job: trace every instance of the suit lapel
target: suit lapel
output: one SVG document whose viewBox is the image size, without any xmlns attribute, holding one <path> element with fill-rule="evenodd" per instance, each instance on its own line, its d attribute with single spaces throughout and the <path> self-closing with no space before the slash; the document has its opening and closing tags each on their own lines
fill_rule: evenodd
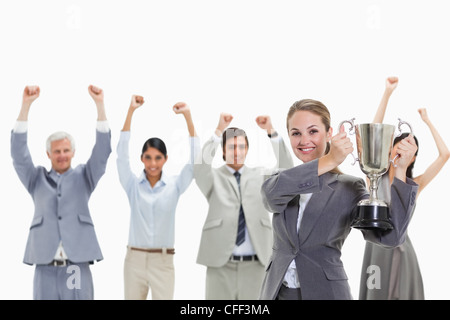
<svg viewBox="0 0 450 320">
<path fill-rule="evenodd" d="M 251 170 L 247 167 L 244 166 L 240 180 L 241 187 L 241 191 L 247 190 L 246 189 L 246 185 L 249 180 L 250 179 L 251 179 L 252 174 Z"/>
<path fill-rule="evenodd" d="M 51 175 L 50 171 L 45 171 L 45 177 L 48 183 L 49 183 L 52 188 L 56 189 L 57 185 L 57 184 L 53 179 L 51 176 Z"/>
<path fill-rule="evenodd" d="M 300 245 L 304 243 L 313 229 L 319 218 L 323 213 L 326 205 L 334 192 L 334 189 L 328 186 L 332 182 L 336 180 L 336 175 L 325 174 L 323 177 L 324 185 L 320 193 L 314 193 L 311 197 L 305 209 L 299 231 L 298 235 L 299 237 Z"/>
</svg>

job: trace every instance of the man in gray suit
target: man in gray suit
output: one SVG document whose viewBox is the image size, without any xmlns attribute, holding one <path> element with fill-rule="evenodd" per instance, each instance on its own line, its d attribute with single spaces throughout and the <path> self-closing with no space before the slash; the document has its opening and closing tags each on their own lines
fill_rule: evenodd
<svg viewBox="0 0 450 320">
<path fill-rule="evenodd" d="M 215 134 L 205 144 L 202 151 L 203 157 L 201 163 L 194 166 L 194 177 L 199 188 L 206 198 L 209 204 L 208 214 L 204 223 L 198 255 L 197 263 L 207 266 L 206 283 L 206 299 L 221 300 L 238 300 L 258 299 L 272 245 L 272 235 L 271 220 L 267 211 L 263 205 L 260 189 L 268 170 L 264 168 L 252 168 L 244 165 L 249 146 L 247 135 L 241 128 L 227 128 L 233 118 L 230 114 L 222 113 Z M 274 129 L 269 116 L 259 116 L 256 120 L 259 127 L 267 131 L 269 137 L 277 159 L 277 164 L 275 168 L 290 168 L 294 165 L 289 151 Z M 222 144 L 223 158 L 227 163 L 219 168 L 212 168 L 211 163 L 220 142 Z"/>
<path fill-rule="evenodd" d="M 22 106 L 15 126 L 11 134 L 11 153 L 14 167 L 22 183 L 33 198 L 35 209 L 31 224 L 23 262 L 30 265 L 35 265 L 33 292 L 33 298 L 57 300 L 93 299 L 93 285 L 90 264 L 103 259 L 88 206 L 89 199 L 99 180 L 105 172 L 108 158 L 111 152 L 111 136 L 105 112 L 103 90 L 91 85 L 88 90 L 96 105 L 98 114 L 95 146 L 87 163 L 72 168 L 71 163 L 75 150 L 73 138 L 65 132 L 56 132 L 47 139 L 47 154 L 52 166 L 50 172 L 41 166 L 34 166 L 27 144 L 28 118 L 29 110 L 34 100 L 39 97 L 40 90 L 39 86 L 28 86 L 24 89 Z"/>
</svg>

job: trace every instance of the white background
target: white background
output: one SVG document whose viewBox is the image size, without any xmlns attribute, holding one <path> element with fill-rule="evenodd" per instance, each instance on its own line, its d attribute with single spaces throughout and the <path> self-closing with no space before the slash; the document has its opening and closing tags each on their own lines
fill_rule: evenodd
<svg viewBox="0 0 450 320">
<path fill-rule="evenodd" d="M 287 141 L 285 119 L 288 108 L 297 100 L 311 98 L 325 102 L 332 114 L 332 126 L 336 129 L 340 121 L 355 117 L 357 123 L 370 122 L 382 95 L 386 76 L 399 76 L 399 86 L 392 96 L 385 119 L 385 123 L 396 124 L 398 116 L 410 122 L 421 143 L 415 174 L 422 173 L 438 154 L 430 133 L 417 112 L 418 107 L 426 107 L 430 117 L 446 142 L 450 145 L 449 116 L 450 58 L 448 1 L 369 1 L 365 0 L 341 1 L 194 0 L 184 1 L 73 1 L 43 1 L 0 1 L 0 64 L 1 148 L 4 152 L 1 166 L 2 204 L 0 228 L 0 299 L 31 299 L 34 267 L 21 263 L 33 211 L 33 202 L 14 171 L 9 151 L 10 132 L 19 112 L 23 87 L 34 84 L 41 86 L 41 96 L 32 106 L 29 119 L 29 144 L 35 164 L 50 166 L 45 151 L 45 139 L 55 130 L 65 130 L 73 134 L 77 143 L 74 166 L 87 160 L 94 142 L 96 118 L 95 106 L 87 91 L 88 84 L 94 84 L 104 89 L 107 114 L 112 132 L 112 152 L 105 174 L 91 198 L 90 208 L 105 259 L 92 267 L 96 299 L 123 299 L 123 262 L 128 235 L 129 208 L 125 193 L 119 183 L 115 164 L 117 143 L 132 93 L 144 95 L 146 102 L 133 119 L 130 152 L 135 173 L 143 169 L 138 157 L 143 142 L 152 135 L 162 138 L 168 146 L 169 160 L 164 169 L 170 174 L 177 174 L 187 158 L 187 131 L 183 117 L 172 113 L 171 106 L 182 100 L 191 106 L 195 125 L 202 144 L 213 134 L 221 111 L 234 115 L 232 125 L 244 128 L 249 135 L 250 145 L 247 164 L 251 166 L 273 166 L 274 160 L 267 137 L 254 121 L 257 115 L 268 114 L 283 138 Z M 409 230 L 421 267 L 427 299 L 449 299 L 448 258 L 449 229 L 448 180 L 450 167 L 448 163 L 421 195 Z M 194 181 L 179 201 L 176 217 L 175 265 L 176 275 L 175 299 L 204 300 L 205 267 L 195 264 L 201 230 L 207 211 L 206 201 Z M 359 230 L 353 230 L 345 243 L 342 257 L 348 274 L 353 296 L 357 300 L 364 242 Z M 347 173 L 363 176 L 357 165 L 352 166 L 350 156 L 341 167 Z M 222 165 L 220 151 L 214 165 Z"/>
</svg>

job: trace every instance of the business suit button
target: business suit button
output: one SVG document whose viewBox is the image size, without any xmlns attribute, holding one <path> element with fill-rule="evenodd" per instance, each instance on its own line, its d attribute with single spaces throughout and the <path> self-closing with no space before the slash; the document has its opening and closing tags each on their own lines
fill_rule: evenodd
<svg viewBox="0 0 450 320">
<path fill-rule="evenodd" d="M 410 204 L 412 206 L 414 206 L 415 201 L 416 197 L 416 192 L 412 192 L 412 194 Z"/>
<path fill-rule="evenodd" d="M 60 216 L 58 216 L 58 219 L 61 220 L 63 218 Z"/>
</svg>

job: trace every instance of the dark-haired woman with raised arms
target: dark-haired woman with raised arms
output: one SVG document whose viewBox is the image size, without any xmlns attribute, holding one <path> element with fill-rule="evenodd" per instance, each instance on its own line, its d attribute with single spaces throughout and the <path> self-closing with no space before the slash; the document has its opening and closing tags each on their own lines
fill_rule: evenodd
<svg viewBox="0 0 450 320">
<path fill-rule="evenodd" d="M 424 300 L 425 296 L 423 280 L 418 259 L 414 247 L 408 233 L 405 242 L 400 246 L 393 248 L 385 248 L 376 246 L 369 242 L 366 243 L 362 265 L 359 298 L 361 300 Z M 423 121 L 428 127 L 434 140 L 438 153 L 437 157 L 422 174 L 413 175 L 413 170 L 418 151 L 410 161 L 406 173 L 407 177 L 416 182 L 419 186 L 416 198 L 430 182 L 436 177 L 450 157 L 450 152 L 444 141 L 432 123 L 428 116 L 426 108 L 420 108 L 418 111 Z M 386 81 L 385 91 L 372 123 L 382 123 L 390 96 L 398 84 L 398 77 L 388 77 Z M 392 163 L 390 168 L 379 182 L 378 189 L 379 198 L 388 203 L 390 199 L 390 185 L 393 180 L 394 171 Z M 392 154 L 396 155 L 398 144 L 408 135 L 404 133 L 394 139 Z M 414 136 L 417 146 L 419 145 L 416 137 Z"/>
<path fill-rule="evenodd" d="M 150 289 L 152 300 L 172 300 L 174 295 L 175 277 L 173 257 L 174 253 L 175 212 L 179 197 L 186 191 L 193 179 L 193 172 L 194 156 L 201 153 L 199 139 L 196 135 L 189 107 L 183 101 L 172 106 L 175 113 L 184 115 L 188 127 L 191 153 L 188 162 L 177 176 L 169 176 L 162 170 L 168 158 L 165 142 L 161 139 L 154 137 L 147 140 L 142 149 L 141 160 L 144 165 L 143 170 L 138 177 L 131 171 L 129 159 L 129 147 L 131 122 L 133 114 L 144 102 L 144 97 L 133 95 L 120 136 L 117 148 L 117 166 L 120 182 L 128 197 L 130 208 L 130 217 L 129 236 L 124 267 L 124 294 L 126 300 L 146 300 Z"/>
</svg>

